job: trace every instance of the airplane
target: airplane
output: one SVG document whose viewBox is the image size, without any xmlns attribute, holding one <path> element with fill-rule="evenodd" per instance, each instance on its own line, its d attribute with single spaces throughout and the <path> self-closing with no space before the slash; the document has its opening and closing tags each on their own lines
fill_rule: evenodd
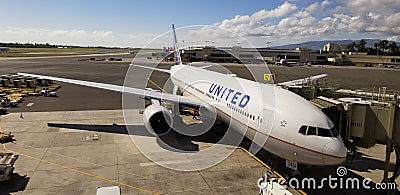
<svg viewBox="0 0 400 195">
<path fill-rule="evenodd" d="M 320 110 L 308 101 L 296 94 L 281 87 L 284 86 L 291 86 L 305 82 L 315 81 L 328 75 L 318 75 L 305 80 L 298 80 L 286 82 L 279 84 L 265 84 L 241 78 L 231 74 L 225 74 L 208 70 L 203 67 L 198 67 L 182 64 L 182 62 L 174 25 L 172 27 L 175 49 L 175 64 L 169 69 L 163 69 L 152 67 L 132 64 L 130 65 L 170 74 L 170 78 L 175 87 L 173 93 L 165 93 L 158 91 L 86 81 L 25 73 L 17 73 L 19 75 L 47 79 L 136 95 L 150 99 L 152 103 L 145 108 L 143 115 L 144 124 L 147 130 L 153 132 L 157 135 L 161 135 L 172 129 L 171 124 L 173 120 L 173 113 L 161 104 L 160 101 L 168 102 L 173 104 L 199 108 L 200 117 L 205 120 L 215 115 L 224 122 L 230 125 L 240 133 L 250 139 L 257 145 L 291 163 L 308 165 L 319 166 L 325 166 L 338 165 L 346 160 L 347 150 L 342 139 L 331 120 Z"/>
</svg>

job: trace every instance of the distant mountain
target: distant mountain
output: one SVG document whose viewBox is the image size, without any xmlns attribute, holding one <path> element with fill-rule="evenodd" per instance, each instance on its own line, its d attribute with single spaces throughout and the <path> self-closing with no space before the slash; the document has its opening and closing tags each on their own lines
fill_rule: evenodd
<svg viewBox="0 0 400 195">
<path fill-rule="evenodd" d="M 322 41 L 311 41 L 295 44 L 291 44 L 279 46 L 270 47 L 274 49 L 294 49 L 299 47 L 304 48 L 308 48 L 314 50 L 318 50 L 323 49 L 324 45 L 328 44 L 329 43 L 342 44 L 346 45 L 353 42 L 353 41 L 357 43 L 360 40 L 326 40 Z M 365 39 L 366 41 L 366 47 L 373 47 L 374 43 L 378 42 L 380 40 L 378 39 Z"/>
</svg>

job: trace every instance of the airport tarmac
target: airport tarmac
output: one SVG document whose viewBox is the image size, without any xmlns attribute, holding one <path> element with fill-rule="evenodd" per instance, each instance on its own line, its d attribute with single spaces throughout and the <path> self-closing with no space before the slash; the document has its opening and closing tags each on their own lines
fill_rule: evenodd
<svg viewBox="0 0 400 195">
<path fill-rule="evenodd" d="M 188 173 L 170 170 L 153 164 L 138 151 L 124 130 L 124 123 L 121 111 L 122 98 L 120 93 L 69 84 L 62 84 L 62 88 L 58 90 L 59 98 L 29 97 L 17 108 L 10 109 L 11 114 L 1 117 L 3 131 L 12 131 L 16 136 L 16 141 L 5 145 L 5 149 L 21 153 L 12 182 L 18 182 L 0 186 L 0 191 L 15 194 L 81 194 L 93 194 L 97 186 L 110 186 L 120 182 L 123 194 L 146 194 L 145 190 L 156 193 L 171 194 L 191 194 L 196 192 L 202 194 L 258 194 L 256 182 L 266 168 L 242 150 L 236 148 L 234 154 L 218 165 L 206 170 Z M 81 57 L 0 60 L 0 73 L 5 74 L 13 74 L 17 72 L 25 72 L 120 85 L 124 83 L 125 74 L 129 67 L 128 62 L 133 56 L 127 54 L 115 56 L 124 58 L 124 62 L 94 61 L 78 61 Z M 277 82 L 328 72 L 327 82 L 351 89 L 372 87 L 378 83 L 386 86 L 390 89 L 400 90 L 400 79 L 398 70 L 382 70 L 359 68 L 342 68 L 294 67 L 270 66 L 271 72 L 277 74 Z M 370 178 L 376 183 L 382 179 L 384 146 L 378 145 L 368 149 L 360 149 L 363 155 L 354 159 L 350 167 L 349 177 Z M 158 85 L 162 86 L 168 75 L 164 73 L 150 75 L 150 71 L 136 68 L 133 79 L 143 89 L 148 77 Z M 304 176 L 322 177 L 335 174 L 336 167 L 318 167 L 305 170 Z M 283 172 L 282 163 L 262 149 L 256 156 L 263 162 L 270 164 Z M 242 77 L 249 77 L 240 65 L 225 65 L 234 73 Z M 352 194 L 360 191 L 331 190 L 325 189 L 324 194 Z M 141 99 L 137 98 L 133 103 L 132 108 L 139 108 L 143 105 Z M 48 126 L 48 123 L 75 124 L 75 125 Z M 322 191 L 307 190 L 308 194 L 317 194 Z M 141 116 L 138 116 L 138 125 L 143 129 Z M 259 71 L 257 77 L 261 78 L 266 71 Z M 201 146 L 207 146 L 207 142 L 195 142 Z M 96 141 L 91 140 L 96 135 L 101 137 Z M 168 68 L 169 64 L 163 64 L 160 68 Z M 363 191 L 375 195 L 377 191 Z M 244 141 L 242 145 L 245 149 L 248 143 Z M 19 118 L 22 112 L 23 119 Z"/>
<path fill-rule="evenodd" d="M 15 165 L 16 169 L 10 181 L 5 182 L 0 185 L 0 194 L 94 194 L 97 187 L 106 186 L 121 185 L 122 194 L 258 194 L 256 182 L 267 169 L 262 163 L 268 163 L 284 175 L 286 171 L 283 167 L 284 162 L 263 150 L 256 154 L 257 159 L 252 158 L 245 150 L 238 149 L 226 144 L 226 147 L 232 147 L 233 153 L 222 162 L 210 168 L 199 171 L 182 172 L 165 168 L 147 159 L 133 143 L 130 136 L 141 136 L 140 139 L 155 140 L 154 136 L 145 136 L 141 133 L 128 135 L 124 123 L 122 111 L 118 110 L 87 111 L 27 112 L 23 113 L 13 113 L 3 116 L 1 122 L 3 131 L 13 130 L 16 141 L 2 145 L 0 152 L 11 152 L 21 155 Z M 384 147 L 378 146 L 364 151 L 364 157 L 355 158 L 347 177 L 352 178 L 370 178 L 375 182 L 380 182 L 383 166 L 379 158 L 383 158 Z M 209 147 L 224 135 L 224 125 L 218 125 L 201 137 L 190 141 L 201 148 Z M 305 169 L 304 177 L 323 178 L 336 173 L 336 167 L 314 167 Z M 316 190 L 303 190 L 310 194 L 351 194 L 361 191 L 355 190 L 332 190 L 324 188 Z M 137 122 L 129 125 L 135 125 L 135 131 L 141 132 L 145 130 L 141 120 L 141 116 L 137 110 Z M 370 191 L 362 190 L 362 194 L 381 194 L 380 191 Z M 244 140 L 241 145 L 245 149 L 250 145 L 249 140 Z M 172 163 L 187 163 L 177 161 Z"/>
<path fill-rule="evenodd" d="M 141 154 L 130 138 L 125 128 L 122 110 L 100 110 L 96 111 L 69 111 L 47 112 L 31 112 L 23 113 L 23 119 L 17 112 L 2 117 L 1 121 L 3 130 L 11 130 L 15 134 L 16 142 L 4 144 L 1 148 L 0 152 L 12 152 L 20 155 L 15 165 L 15 172 L 11 180 L 0 185 L 0 194 L 96 194 L 96 187 L 120 185 L 123 194 L 258 194 L 257 181 L 265 170 L 264 166 L 240 149 L 232 148 L 233 153 L 221 163 L 211 168 L 200 171 L 192 171 L 186 172 L 170 170 L 154 163 Z M 135 131 L 145 131 L 138 110 L 137 113 L 137 123 L 129 125 L 137 125 Z M 215 143 L 201 142 L 193 141 L 201 148 L 207 147 Z M 215 127 L 213 134 L 207 134 L 215 138 L 220 127 Z M 143 136 L 143 139 L 155 140 L 154 136 Z M 173 163 L 183 163 L 178 161 Z"/>
</svg>

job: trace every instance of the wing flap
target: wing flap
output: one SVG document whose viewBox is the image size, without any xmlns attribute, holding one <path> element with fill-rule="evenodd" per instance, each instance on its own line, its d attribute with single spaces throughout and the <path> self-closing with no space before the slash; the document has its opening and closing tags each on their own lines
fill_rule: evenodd
<svg viewBox="0 0 400 195">
<path fill-rule="evenodd" d="M 168 73 L 170 73 L 170 70 L 157 68 L 153 67 L 151 67 L 140 65 L 135 64 L 131 64 L 129 65 L 139 67 L 141 68 L 148 69 L 152 70 L 157 71 Z"/>
</svg>

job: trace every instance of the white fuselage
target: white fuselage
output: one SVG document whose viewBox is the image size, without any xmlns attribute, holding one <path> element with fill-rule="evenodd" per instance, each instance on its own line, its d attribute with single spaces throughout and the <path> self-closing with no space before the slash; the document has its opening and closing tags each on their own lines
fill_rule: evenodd
<svg viewBox="0 0 400 195">
<path fill-rule="evenodd" d="M 186 65 L 176 65 L 171 68 L 171 79 L 174 85 L 179 87 L 183 93 L 197 98 L 215 107 L 218 115 L 222 120 L 266 150 L 285 159 L 309 165 L 337 165 L 344 161 L 346 156 L 346 149 L 340 136 L 329 136 L 307 135 L 299 133 L 300 127 L 303 126 L 327 130 L 334 128 L 333 124 L 327 116 L 306 100 L 295 94 L 280 87 L 270 84 L 264 84 L 240 78 Z"/>
</svg>

